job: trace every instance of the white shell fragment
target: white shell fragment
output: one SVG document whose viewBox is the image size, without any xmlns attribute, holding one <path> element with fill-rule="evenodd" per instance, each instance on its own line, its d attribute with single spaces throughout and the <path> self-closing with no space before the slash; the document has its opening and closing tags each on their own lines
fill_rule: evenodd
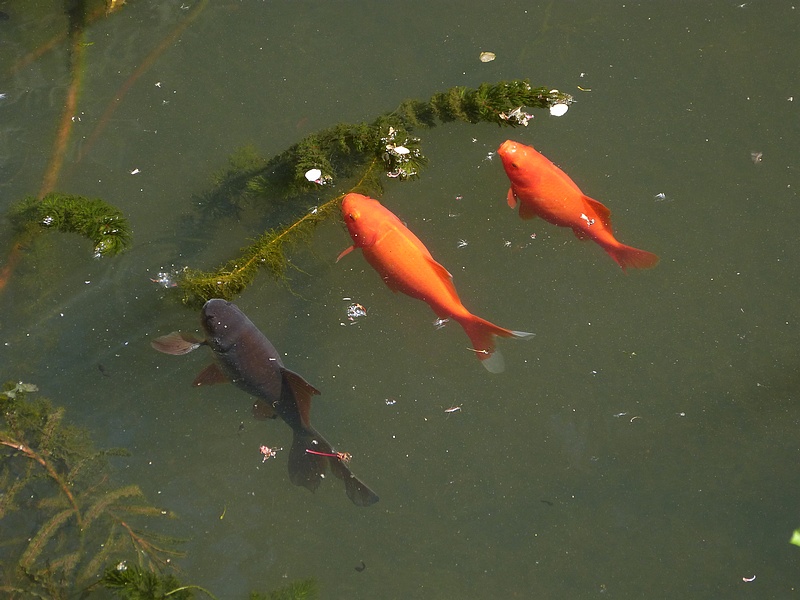
<svg viewBox="0 0 800 600">
<path fill-rule="evenodd" d="M 563 116 L 568 111 L 569 107 L 568 105 L 563 103 L 558 103 L 560 104 L 555 104 L 550 107 L 550 115 L 558 117 Z"/>
<path fill-rule="evenodd" d="M 481 52 L 479 57 L 480 61 L 485 63 L 493 61 L 496 57 L 495 53 L 487 51 L 483 51 L 485 52 Z"/>
<path fill-rule="evenodd" d="M 321 169 L 311 169 L 305 173 L 305 177 L 308 181 L 312 182 L 316 182 L 321 178 L 322 174 Z"/>
</svg>

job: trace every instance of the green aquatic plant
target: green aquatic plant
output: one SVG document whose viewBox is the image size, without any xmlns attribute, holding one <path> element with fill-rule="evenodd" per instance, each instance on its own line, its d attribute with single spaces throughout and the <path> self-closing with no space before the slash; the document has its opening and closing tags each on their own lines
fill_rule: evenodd
<svg viewBox="0 0 800 600">
<path fill-rule="evenodd" d="M 120 563 L 119 565 L 107 569 L 99 583 L 104 587 L 114 591 L 115 595 L 126 600 L 191 600 L 195 598 L 195 591 L 201 592 L 205 596 L 215 600 L 216 596 L 206 589 L 196 585 L 184 585 L 173 575 L 156 573 Z M 264 594 L 252 591 L 248 600 L 316 600 L 319 596 L 318 587 L 315 579 L 302 579 L 293 582 Z"/>
<path fill-rule="evenodd" d="M 92 199 L 81 196 L 56 193 L 51 193 L 40 199 L 29 196 L 11 207 L 9 217 L 19 233 L 50 229 L 68 233 L 76 233 L 90 239 L 94 246 L 94 257 L 112 256 L 125 250 L 131 245 L 131 230 L 122 212 L 102 199 Z"/>
<path fill-rule="evenodd" d="M 197 586 L 184 586 L 173 574 L 160 574 L 121 562 L 107 569 L 100 580 L 100 585 L 114 591 L 115 595 L 126 600 L 164 600 L 168 598 L 178 600 L 190 600 L 195 597 L 193 591 L 197 589 L 205 592 L 211 599 L 216 599 L 211 593 Z"/>
<path fill-rule="evenodd" d="M 460 86 L 436 94 L 426 101 L 406 100 L 394 110 L 379 117 L 370 123 L 339 124 L 308 136 L 282 153 L 268 160 L 258 157 L 252 149 L 241 150 L 231 160 L 228 168 L 215 178 L 213 189 L 202 198 L 203 204 L 219 212 L 221 205 L 238 212 L 246 202 L 286 213 L 288 199 L 294 211 L 241 250 L 239 255 L 212 271 L 186 269 L 177 280 L 185 305 L 196 306 L 213 297 L 231 299 L 243 291 L 255 278 L 259 270 L 265 268 L 274 278 L 283 279 L 290 264 L 285 249 L 302 239 L 307 239 L 317 224 L 337 214 L 340 201 L 348 191 L 381 196 L 385 179 L 407 180 L 417 178 L 427 162 L 414 130 L 456 121 L 468 123 L 490 122 L 503 126 L 525 125 L 532 116 L 523 112 L 522 108 L 548 108 L 558 104 L 571 104 L 572 96 L 558 91 L 532 87 L 527 80 L 513 80 L 491 84 L 485 83 L 474 89 Z"/>
<path fill-rule="evenodd" d="M 66 598 L 77 590 L 95 582 L 108 563 L 130 560 L 149 570 L 161 569 L 169 565 L 173 557 L 182 555 L 175 548 L 179 540 L 141 528 L 147 518 L 165 519 L 173 516 L 170 512 L 148 504 L 137 485 L 112 486 L 108 456 L 126 454 L 121 450 L 99 450 L 94 447 L 87 432 L 64 422 L 65 411 L 38 395 L 36 385 L 21 383 L 8 383 L 0 394 L 0 518 L 3 534 L 0 556 L 4 568 L 0 577 L 0 591 L 7 597 Z"/>
</svg>

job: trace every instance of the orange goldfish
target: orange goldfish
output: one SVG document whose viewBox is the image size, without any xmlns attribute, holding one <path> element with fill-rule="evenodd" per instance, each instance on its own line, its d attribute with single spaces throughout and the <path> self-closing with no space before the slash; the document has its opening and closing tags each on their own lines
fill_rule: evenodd
<svg viewBox="0 0 800 600">
<path fill-rule="evenodd" d="M 568 175 L 532 147 L 509 140 L 500 146 L 498 152 L 511 183 L 507 198 L 509 206 L 514 209 L 520 203 L 520 217 L 526 220 L 538 216 L 555 225 L 572 228 L 578 239 L 592 239 L 604 249 L 624 270 L 628 267 L 637 268 L 653 268 L 659 261 L 658 255 L 622 244 L 614 237 L 610 219 L 610 211 L 601 203 L 585 195 Z"/>
<path fill-rule="evenodd" d="M 426 302 L 440 319 L 452 319 L 460 324 L 471 341 L 476 356 L 489 371 L 495 373 L 504 370 L 502 355 L 495 349 L 494 336 L 528 338 L 535 334 L 504 329 L 470 313 L 462 304 L 453 283 L 451 274 L 441 265 L 434 260 L 426 246 L 391 212 L 374 199 L 359 194 L 351 193 L 345 196 L 342 205 L 342 214 L 354 244 L 340 254 L 337 261 L 355 248 L 361 248 L 365 258 L 393 292 L 401 292 Z"/>
</svg>

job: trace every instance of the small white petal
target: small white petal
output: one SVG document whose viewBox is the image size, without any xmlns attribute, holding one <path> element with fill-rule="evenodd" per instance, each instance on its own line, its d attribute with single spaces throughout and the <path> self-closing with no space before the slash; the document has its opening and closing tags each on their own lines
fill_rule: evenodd
<svg viewBox="0 0 800 600">
<path fill-rule="evenodd" d="M 393 148 L 393 151 L 397 154 L 401 155 L 405 155 L 410 153 L 409 149 L 403 146 L 397 146 Z"/>
<path fill-rule="evenodd" d="M 558 117 L 562 116 L 568 111 L 569 107 L 568 105 L 563 103 L 559 103 L 551 106 L 550 109 L 550 115 Z"/>
<path fill-rule="evenodd" d="M 305 173 L 305 178 L 309 181 L 314 182 L 318 180 L 322 175 L 321 169 L 311 169 Z"/>
</svg>

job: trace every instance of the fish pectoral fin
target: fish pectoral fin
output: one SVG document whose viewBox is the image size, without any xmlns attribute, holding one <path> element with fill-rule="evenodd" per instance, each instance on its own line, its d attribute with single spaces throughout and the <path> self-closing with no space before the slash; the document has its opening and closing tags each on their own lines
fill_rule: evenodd
<svg viewBox="0 0 800 600">
<path fill-rule="evenodd" d="M 343 251 L 337 256 L 336 261 L 337 263 L 345 256 L 351 252 L 355 249 L 355 245 L 351 245 Z"/>
<path fill-rule="evenodd" d="M 184 355 L 194 350 L 201 345 L 205 344 L 205 341 L 198 339 L 193 336 L 175 331 L 167 335 L 156 338 L 151 341 L 151 346 L 156 350 L 163 353 L 173 355 Z"/>
<path fill-rule="evenodd" d="M 192 384 L 193 386 L 210 385 L 221 383 L 228 383 L 230 380 L 222 371 L 216 363 L 212 363 L 202 370 L 195 379 Z"/>
<path fill-rule="evenodd" d="M 596 214 L 605 227 L 611 229 L 611 219 L 610 221 L 611 212 L 605 205 L 589 197 L 584 195 L 583 199 Z"/>
<path fill-rule="evenodd" d="M 284 368 L 281 371 L 285 382 L 292 390 L 297 408 L 301 418 L 301 423 L 306 427 L 310 427 L 310 419 L 311 399 L 313 395 L 319 395 L 320 393 L 317 389 L 310 384 L 301 376 L 288 369 Z"/>
<path fill-rule="evenodd" d="M 510 208 L 514 209 L 517 205 L 518 201 L 515 194 L 514 195 L 513 187 L 510 187 L 507 194 L 507 202 Z"/>
</svg>

